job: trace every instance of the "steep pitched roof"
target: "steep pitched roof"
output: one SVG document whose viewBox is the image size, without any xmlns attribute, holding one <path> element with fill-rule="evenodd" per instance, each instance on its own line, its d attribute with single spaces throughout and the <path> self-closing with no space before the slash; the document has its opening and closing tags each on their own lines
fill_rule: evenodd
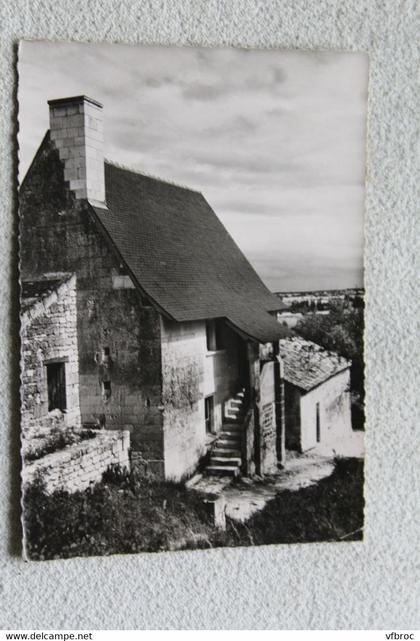
<svg viewBox="0 0 420 641">
<path fill-rule="evenodd" d="M 305 391 L 309 391 L 334 375 L 350 367 L 351 362 L 340 356 L 334 352 L 328 352 L 320 346 L 310 341 L 304 340 L 301 336 L 279 340 L 279 354 L 284 366 L 284 379 L 288 382 Z"/>
<path fill-rule="evenodd" d="M 286 331 L 269 312 L 284 308 L 284 304 L 268 290 L 222 224 L 201 193 L 147 176 L 106 162 L 105 175 L 107 208 L 93 207 L 100 222 L 136 281 L 144 291 L 160 308 L 176 321 L 185 321 L 223 317 L 247 336 L 263 342 L 274 341 L 285 335 Z"/>
</svg>

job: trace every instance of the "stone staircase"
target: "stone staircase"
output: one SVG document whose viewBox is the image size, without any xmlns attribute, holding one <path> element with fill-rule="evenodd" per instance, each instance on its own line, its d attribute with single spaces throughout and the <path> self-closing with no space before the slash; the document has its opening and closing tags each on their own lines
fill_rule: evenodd
<svg viewBox="0 0 420 641">
<path fill-rule="evenodd" d="M 206 468 L 205 473 L 209 475 L 230 476 L 238 476 L 242 463 L 242 442 L 243 422 L 245 411 L 245 391 L 243 388 L 236 396 L 225 403 L 222 431 L 219 433 L 218 437 L 213 446 L 210 457 L 210 461 Z"/>
</svg>

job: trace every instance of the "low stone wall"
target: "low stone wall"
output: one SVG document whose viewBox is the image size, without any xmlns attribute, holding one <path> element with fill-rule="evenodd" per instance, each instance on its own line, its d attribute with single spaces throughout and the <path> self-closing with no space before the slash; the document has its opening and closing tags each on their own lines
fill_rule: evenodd
<svg viewBox="0 0 420 641">
<path fill-rule="evenodd" d="M 76 277 L 73 275 L 43 298 L 37 300 L 21 313 L 21 421 L 23 430 L 36 428 L 44 422 L 48 423 L 49 402 L 48 393 L 47 366 L 50 363 L 59 362 L 63 363 L 65 374 L 65 392 L 67 409 L 63 418 L 67 426 L 81 427 L 79 397 L 79 353 L 77 331 L 77 306 Z"/>
<path fill-rule="evenodd" d="M 45 456 L 38 460 L 25 464 L 23 475 L 24 485 L 31 484 L 39 475 L 43 481 L 47 492 L 51 493 L 60 488 L 71 493 L 80 490 L 84 490 L 91 484 L 101 481 L 103 474 L 111 464 L 118 464 L 130 470 L 129 450 L 130 446 L 130 432 L 126 431 L 99 431 L 96 437 Z"/>
</svg>

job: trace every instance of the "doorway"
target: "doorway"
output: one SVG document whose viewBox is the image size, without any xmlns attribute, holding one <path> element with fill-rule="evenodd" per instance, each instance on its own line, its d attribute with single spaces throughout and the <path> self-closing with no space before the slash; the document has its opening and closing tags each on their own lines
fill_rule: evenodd
<svg viewBox="0 0 420 641">
<path fill-rule="evenodd" d="M 205 403 L 205 424 L 206 434 L 210 434 L 214 432 L 214 396 L 209 396 L 204 399 Z"/>
</svg>

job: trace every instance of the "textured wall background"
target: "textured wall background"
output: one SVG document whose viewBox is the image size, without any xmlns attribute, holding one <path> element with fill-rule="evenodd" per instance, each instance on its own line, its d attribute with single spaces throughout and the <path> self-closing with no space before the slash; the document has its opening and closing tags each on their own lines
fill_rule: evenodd
<svg viewBox="0 0 420 641">
<path fill-rule="evenodd" d="M 420 623 L 416 609 L 419 572 L 415 564 L 418 533 L 415 522 L 419 484 L 415 445 L 418 344 L 415 333 L 418 292 L 415 277 L 419 248 L 416 244 L 416 131 L 418 127 L 418 106 L 415 102 L 418 24 L 416 16 L 419 6 L 415 0 L 151 0 L 147 1 L 95 0 L 78 1 L 66 0 L 0 0 L 0 84 L 0 147 L 1 234 L 0 239 L 0 334 L 1 398 L 0 415 L 1 513 L 0 628 L 286 628 L 418 628 Z M 369 51 L 371 61 L 369 110 L 366 244 L 368 417 L 366 483 L 366 531 L 364 543 L 318 544 L 86 559 L 27 564 L 20 559 L 19 498 L 17 273 L 16 154 L 16 69 L 17 45 L 19 38 L 183 44 L 340 49 Z"/>
</svg>

